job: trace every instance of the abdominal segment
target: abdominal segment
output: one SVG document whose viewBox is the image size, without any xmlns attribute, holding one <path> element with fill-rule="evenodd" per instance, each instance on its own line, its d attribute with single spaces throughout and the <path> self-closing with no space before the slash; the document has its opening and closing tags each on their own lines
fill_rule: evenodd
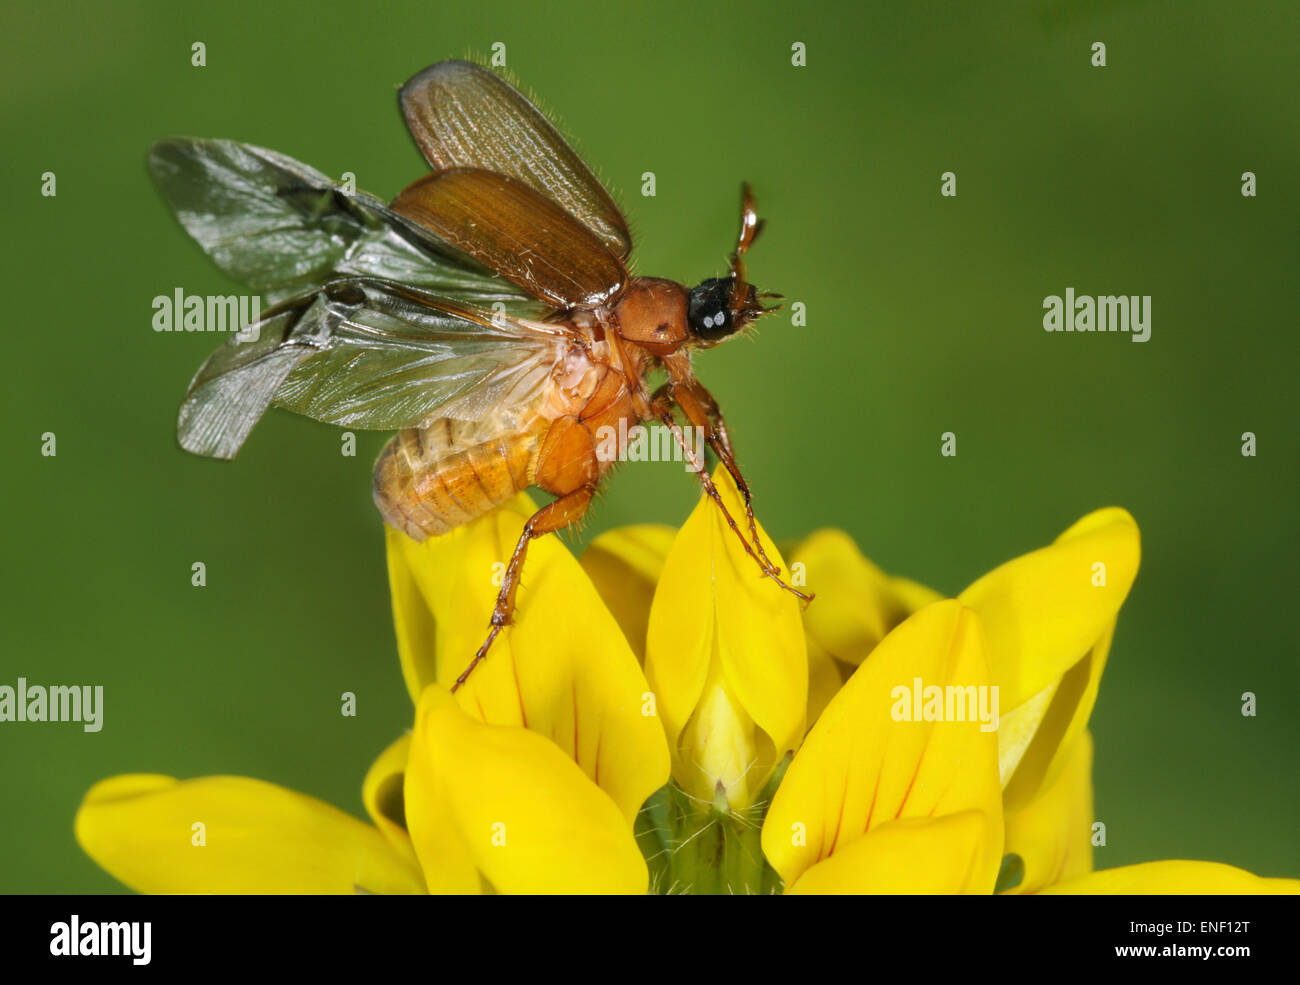
<svg viewBox="0 0 1300 985">
<path fill-rule="evenodd" d="M 373 477 L 373 498 L 386 523 L 418 541 L 445 533 L 492 510 L 531 485 L 536 456 L 545 425 L 484 440 L 474 440 L 474 424 L 443 419 L 424 428 L 401 430 L 385 447 L 376 464 Z"/>
</svg>

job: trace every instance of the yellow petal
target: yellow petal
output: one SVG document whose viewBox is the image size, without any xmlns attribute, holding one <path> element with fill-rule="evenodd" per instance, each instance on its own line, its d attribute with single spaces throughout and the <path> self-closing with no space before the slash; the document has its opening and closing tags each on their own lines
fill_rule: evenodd
<svg viewBox="0 0 1300 985">
<path fill-rule="evenodd" d="M 99 782 L 88 792 L 78 812 L 74 828 L 79 845 L 100 865 L 132 889 L 151 894 L 226 893 L 351 893 L 404 894 L 424 892 L 420 871 L 393 849 L 378 829 L 315 799 L 255 779 L 219 776 L 180 781 L 164 775 L 123 775 Z"/>
<path fill-rule="evenodd" d="M 810 639 L 837 660 L 855 666 L 861 663 L 886 634 L 913 612 L 942 598 L 939 594 L 914 582 L 889 577 L 862 555 L 850 537 L 840 530 L 824 529 L 813 533 L 800 544 L 791 558 L 791 566 L 802 564 L 809 584 L 816 590 L 817 599 L 803 613 L 805 629 Z"/>
<path fill-rule="evenodd" d="M 1069 669 L 1051 689 L 1050 701 L 1042 711 L 1039 723 L 1028 746 L 1006 782 L 1003 799 L 1005 810 L 1018 810 L 1030 804 L 1048 787 L 1055 784 L 1068 762 L 1069 757 L 1084 735 L 1094 706 L 1116 626 L 1113 620 L 1086 657 Z M 1030 702 L 1015 711 L 1026 708 Z"/>
<path fill-rule="evenodd" d="M 617 802 L 630 826 L 643 803 L 668 777 L 668 752 L 661 727 L 654 715 L 645 678 L 616 621 L 603 604 L 586 574 L 558 538 L 549 534 L 531 542 L 517 596 L 515 623 L 503 630 L 487 656 L 456 696 L 463 709 L 489 724 L 522 725 L 554 741 Z M 403 656 L 409 679 L 450 687 L 486 636 L 503 569 L 533 508 L 523 495 L 505 507 L 445 535 L 420 543 L 389 531 L 390 567 L 401 569 L 419 591 L 405 595 L 401 612 L 394 597 L 396 621 L 417 627 L 398 632 L 398 639 L 414 639 L 426 619 L 432 627 L 436 657 L 423 663 L 412 654 Z"/>
<path fill-rule="evenodd" d="M 1146 863 L 1096 872 L 1043 889 L 1042 894 L 1083 895 L 1104 894 L 1171 895 L 1300 895 L 1300 880 L 1285 878 L 1261 878 L 1241 869 L 1219 863 L 1179 860 L 1168 860 Z"/>
<path fill-rule="evenodd" d="M 807 728 L 812 727 L 843 684 L 844 676 L 841 672 L 840 666 L 828 652 L 812 638 L 807 638 L 808 650 L 809 676 L 807 711 Z"/>
<path fill-rule="evenodd" d="M 1007 563 L 975 582 L 959 598 L 977 610 L 988 627 L 993 676 L 1003 687 L 1004 727 L 1000 734 L 1000 771 L 1007 790 L 1003 800 L 1009 809 L 1021 809 L 1055 778 L 1063 764 L 1062 755 L 1086 727 L 1109 649 L 1117 613 L 1135 577 L 1141 555 L 1137 526 L 1125 510 L 1110 507 L 1087 515 L 1062 534 L 1053 545 Z"/>
<path fill-rule="evenodd" d="M 903 577 L 894 576 L 889 578 L 889 589 L 907 614 L 911 614 L 937 601 L 941 600 L 946 596 L 925 585 Z"/>
<path fill-rule="evenodd" d="M 864 557 L 848 535 L 836 529 L 814 531 L 791 551 L 791 570 L 802 570 L 818 597 L 802 612 L 808 647 L 810 673 L 807 724 L 811 727 L 852 668 L 858 666 L 888 632 L 913 612 L 943 598 L 940 594 L 909 579 L 890 577 Z"/>
<path fill-rule="evenodd" d="M 773 761 L 772 745 L 761 732 L 727 685 L 720 660 L 710 662 L 710 674 L 695 710 L 679 737 L 678 748 L 683 761 L 676 772 L 678 782 L 688 794 L 705 803 L 712 802 L 720 790 L 730 807 L 739 809 L 752 803 L 770 773 Z"/>
<path fill-rule="evenodd" d="M 677 536 L 663 568 L 652 605 L 648 630 L 646 668 L 674 757 L 674 775 L 685 788 L 711 800 L 713 784 L 722 783 L 733 807 L 745 807 L 766 783 L 778 760 L 799 743 L 805 721 L 808 674 L 806 647 L 796 600 L 763 574 L 727 526 L 715 504 L 703 496 Z M 741 775 L 710 776 L 698 765 L 714 755 L 698 744 L 743 748 L 750 763 Z M 730 513 L 744 530 L 744 507 L 729 476 L 720 466 L 713 478 Z M 775 546 L 760 528 L 760 537 L 770 559 L 783 567 Z M 682 736 L 703 702 L 707 706 L 686 738 L 694 748 L 681 749 Z"/>
<path fill-rule="evenodd" d="M 413 703 L 417 702 L 425 686 L 436 680 L 437 634 L 433 614 L 405 558 L 405 544 L 410 538 L 392 528 L 385 525 L 386 549 L 391 601 L 399 660 L 404 680 Z"/>
<path fill-rule="evenodd" d="M 887 576 L 861 554 L 850 537 L 840 530 L 824 529 L 814 532 L 801 542 L 791 558 L 791 565 L 803 565 L 809 582 L 815 588 L 817 599 L 803 613 L 805 628 L 809 637 L 835 658 L 857 666 L 889 631 L 907 615 L 890 590 Z"/>
<path fill-rule="evenodd" d="M 1000 781 L 1005 789 L 1032 743 L 1057 691 L 1060 681 L 1050 684 L 1036 695 L 1002 714 L 999 732 L 999 763 Z"/>
<path fill-rule="evenodd" d="M 974 688 L 973 697 L 990 682 L 983 636 L 975 614 L 951 599 L 924 608 L 891 632 L 845 684 L 813 727 L 778 788 L 763 827 L 762 846 L 768 860 L 789 885 L 814 866 L 878 826 L 897 819 L 938 817 L 974 810 L 986 817 L 987 834 L 972 886 L 983 893 L 992 891 L 1001 859 L 1002 827 L 995 721 L 980 724 L 977 707 L 958 722 L 955 706 L 950 721 L 910 721 L 914 707 L 910 696 L 920 680 L 921 698 L 929 687 Z M 985 691 L 986 711 L 992 712 L 992 691 Z"/>
<path fill-rule="evenodd" d="M 449 693 L 432 685 L 421 698 L 406 779 L 406 814 L 415 849 L 428 874 L 430 891 L 476 892 L 478 872 L 497 891 L 507 893 L 644 893 L 648 886 L 648 869 L 619 807 L 550 741 L 522 727 L 484 725 L 463 712 Z"/>
<path fill-rule="evenodd" d="M 404 775 L 410 748 L 409 732 L 393 743 L 375 760 L 363 781 L 362 798 L 371 819 L 398 853 L 408 860 L 411 866 L 418 869 L 418 864 L 405 824 L 403 796 Z"/>
<path fill-rule="evenodd" d="M 420 723 L 428 718 L 429 706 L 423 699 L 417 706 L 416 731 L 413 736 L 403 780 L 404 813 L 413 848 L 424 872 L 427 889 L 432 894 L 474 895 L 493 891 L 493 887 L 485 881 L 451 802 L 448 787 L 437 765 L 455 753 L 454 749 L 435 750 L 432 746 L 433 735 Z M 436 694 L 442 689 L 431 684 L 425 693 Z M 446 705 L 454 709 L 454 701 L 447 695 Z"/>
<path fill-rule="evenodd" d="M 1019 854 L 1025 865 L 1021 883 L 1011 891 L 1017 894 L 1036 893 L 1045 886 L 1092 872 L 1091 827 L 1094 821 L 1091 774 L 1092 760 L 1092 739 L 1085 731 L 1071 746 L 1064 768 L 1049 787 L 1021 810 L 1006 812 L 1006 853 Z"/>
<path fill-rule="evenodd" d="M 994 682 L 1000 686 L 1003 709 L 1010 711 L 1040 692 L 1082 659 L 1112 625 L 1137 573 L 1140 556 L 1139 531 L 1131 516 L 1121 508 L 1108 508 L 1089 514 L 1060 536 L 1052 546 L 1029 553 L 1001 566 L 976 581 L 958 597 L 978 613 L 987 635 Z"/>
<path fill-rule="evenodd" d="M 794 884 L 786 889 L 787 894 L 887 894 L 891 895 L 981 893 L 990 891 L 983 873 L 989 830 L 988 818 L 980 811 L 965 811 L 936 818 L 912 818 L 882 823 L 806 871 Z"/>
<path fill-rule="evenodd" d="M 645 524 L 618 528 L 601 535 L 591 542 L 580 558 L 581 565 L 618 623 L 639 661 L 644 662 L 647 630 L 651 603 L 663 565 L 677 532 L 668 525 Z"/>
</svg>

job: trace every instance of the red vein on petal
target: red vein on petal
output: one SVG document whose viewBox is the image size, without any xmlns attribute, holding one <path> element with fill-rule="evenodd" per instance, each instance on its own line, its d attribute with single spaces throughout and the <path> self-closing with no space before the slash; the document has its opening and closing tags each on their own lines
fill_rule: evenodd
<svg viewBox="0 0 1300 985">
<path fill-rule="evenodd" d="M 523 693 L 519 678 L 517 658 L 512 647 L 511 651 L 512 669 L 512 673 L 518 695 L 522 726 L 528 728 L 528 720 L 525 708 Z"/>
<path fill-rule="evenodd" d="M 901 801 L 897 812 L 895 816 L 895 820 L 899 819 L 913 788 L 924 758 L 924 749 L 921 756 L 918 759 L 915 771 Z"/>
<path fill-rule="evenodd" d="M 864 835 L 869 829 L 871 820 L 874 813 L 874 809 L 887 759 L 893 732 L 886 730 L 884 734 L 884 741 L 879 758 L 879 764 L 877 772 L 877 778 L 872 801 L 863 831 Z"/>
<path fill-rule="evenodd" d="M 825 844 L 825 823 L 819 824 L 819 843 L 816 855 L 817 859 L 822 859 L 827 856 L 824 852 Z M 826 800 L 826 789 L 827 785 L 825 773 L 822 777 L 823 785 L 823 804 Z"/>
<path fill-rule="evenodd" d="M 819 860 L 823 859 L 827 857 L 824 851 L 825 845 L 825 826 L 821 824 L 819 832 L 819 844 L 816 857 Z"/>
<path fill-rule="evenodd" d="M 576 679 L 571 680 L 571 690 L 573 713 L 573 757 L 576 763 L 579 761 L 580 753 L 578 711 L 578 704 L 576 690 Z"/>
<path fill-rule="evenodd" d="M 870 825 L 877 799 L 883 773 L 883 762 L 880 769 L 877 772 L 877 778 L 869 810 L 863 830 L 864 835 L 870 829 Z"/>
<path fill-rule="evenodd" d="M 838 839 L 843 819 L 847 796 L 847 791 L 849 783 L 849 777 L 846 772 L 844 783 L 844 788 L 840 800 L 840 805 L 835 832 L 827 855 L 833 855 Z"/>
<path fill-rule="evenodd" d="M 943 802 L 944 799 L 951 790 L 954 778 L 950 774 L 949 781 L 942 793 L 935 798 L 934 803 L 927 815 L 933 817 L 937 809 L 939 803 Z"/>
<path fill-rule="evenodd" d="M 916 767 L 895 816 L 895 820 L 899 819 L 912 790 L 935 732 L 933 725 L 926 733 L 924 743 L 918 754 Z"/>
<path fill-rule="evenodd" d="M 1060 881 L 1063 872 L 1070 856 L 1070 845 L 1068 841 L 1054 873 L 1052 877 L 1046 885 L 1051 885 Z"/>
</svg>

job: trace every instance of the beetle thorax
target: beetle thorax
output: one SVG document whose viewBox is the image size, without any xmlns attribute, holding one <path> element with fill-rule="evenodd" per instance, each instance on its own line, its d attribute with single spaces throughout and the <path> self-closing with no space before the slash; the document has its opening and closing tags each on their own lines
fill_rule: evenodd
<svg viewBox="0 0 1300 985">
<path fill-rule="evenodd" d="M 613 309 L 614 327 L 623 339 L 643 348 L 652 355 L 661 356 L 668 355 L 682 346 L 689 337 L 687 321 L 688 293 L 684 286 L 674 281 L 658 278 L 635 278 L 629 285 Z"/>
</svg>

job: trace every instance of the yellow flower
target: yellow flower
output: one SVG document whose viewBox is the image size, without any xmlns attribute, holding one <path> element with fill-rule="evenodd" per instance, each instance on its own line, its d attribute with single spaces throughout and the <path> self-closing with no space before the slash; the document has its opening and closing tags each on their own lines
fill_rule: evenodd
<svg viewBox="0 0 1300 985">
<path fill-rule="evenodd" d="M 367 824 L 317 800 L 252 778 L 220 776 L 181 781 L 166 776 L 137 774 L 114 777 L 96 784 L 85 796 L 74 827 L 79 845 L 106 870 L 131 888 L 144 893 L 423 893 L 424 884 L 407 842 L 404 847 L 387 836 L 384 819 L 372 814 L 375 823 Z"/>
<path fill-rule="evenodd" d="M 522 729 L 546 737 L 615 803 L 630 828 L 644 801 L 668 779 L 668 751 L 644 675 L 618 623 L 605 607 L 587 575 L 558 537 L 542 537 L 531 544 L 518 597 L 515 623 L 500 635 L 489 654 L 455 695 L 455 706 L 484 725 Z M 446 535 L 419 544 L 392 530 L 387 531 L 390 582 L 400 661 L 412 700 L 429 702 L 428 687 L 448 690 L 484 638 L 504 567 L 528 517 L 535 511 L 530 499 L 522 495 L 505 508 Z M 461 770 L 454 761 L 439 768 Z"/>
<path fill-rule="evenodd" d="M 954 601 L 940 601 L 923 609 L 886 636 L 829 703 L 795 757 L 767 812 L 762 838 L 764 853 L 786 882 L 786 892 L 866 891 L 895 892 L 992 892 L 999 868 L 1003 838 L 995 730 L 982 730 L 980 721 L 898 721 L 896 688 L 923 681 L 926 686 L 987 688 L 991 676 L 983 634 L 973 612 Z"/>
<path fill-rule="evenodd" d="M 673 758 L 673 777 L 682 790 L 703 803 L 717 802 L 736 810 L 748 807 L 765 787 L 785 753 L 797 746 L 804 729 L 808 672 L 798 602 L 771 579 L 762 575 L 713 504 L 703 498 L 674 540 L 659 573 L 648 618 L 645 671 L 657 702 Z M 731 516 L 744 519 L 744 509 L 733 484 L 718 472 L 717 485 Z M 760 528 L 765 552 L 780 566 L 779 553 Z"/>
<path fill-rule="evenodd" d="M 106 780 L 89 791 L 75 822 L 80 845 L 123 883 L 147 892 L 796 892 L 1297 892 L 1297 880 L 1265 880 L 1227 866 L 1176 860 L 1093 873 L 1090 715 L 1119 610 L 1138 571 L 1138 532 L 1129 514 L 1114 508 L 1085 516 L 1049 546 L 999 566 L 953 599 L 876 569 L 839 531 L 818 531 L 791 550 L 790 577 L 818 591 L 806 612 L 759 571 L 706 498 L 677 532 L 657 525 L 625 528 L 597 537 L 578 564 L 556 537 L 532 543 L 514 623 L 454 697 L 447 689 L 482 639 L 503 566 L 533 505 L 522 496 L 508 507 L 425 545 L 388 532 L 390 584 L 401 668 L 415 705 L 414 729 L 379 756 L 362 785 L 369 824 L 311 798 L 251 779 L 126 776 Z M 733 516 L 744 516 L 735 488 L 721 469 L 714 478 Z M 786 567 L 763 533 L 768 555 Z"/>
<path fill-rule="evenodd" d="M 762 852 L 780 878 L 760 880 L 761 887 L 784 884 L 785 892 L 1091 892 L 1297 892 L 1300 880 L 1266 880 L 1214 862 L 1160 862 L 1092 874 L 1091 739 L 1086 730 L 1120 609 L 1138 572 L 1140 548 L 1137 526 L 1127 512 L 1113 508 L 1093 512 L 1069 528 L 1053 544 L 1001 565 L 951 600 L 910 579 L 888 576 L 862 556 L 850 538 L 834 529 L 814 532 L 790 552 L 791 569 L 804 575 L 818 599 L 803 612 L 808 665 L 807 736 L 776 747 L 776 754 L 797 750 L 775 793 L 747 806 L 744 797 L 711 802 L 713 827 L 726 827 L 721 812 L 736 808 L 732 839 L 743 842 L 748 826 L 762 822 Z M 663 528 L 618 529 L 595 540 L 582 560 L 604 597 L 616 599 L 624 629 L 667 642 L 674 621 L 685 623 L 684 638 L 696 639 L 713 615 L 659 605 L 670 590 L 666 559 L 685 547 L 686 528 L 703 524 L 714 539 L 695 563 L 716 583 L 721 572 L 752 588 L 761 580 L 703 499 L 671 549 Z M 942 688 L 998 688 L 998 729 L 989 733 L 972 721 L 895 721 L 896 690 L 917 680 Z M 766 764 L 745 715 L 710 716 L 716 726 L 699 742 L 686 729 L 674 750 L 674 781 L 690 791 L 702 764 L 741 761 Z M 696 704 L 676 721 L 697 719 L 711 708 L 710 693 L 726 696 L 726 707 L 748 708 L 732 678 L 710 669 L 702 689 L 699 646 L 676 650 L 664 644 L 647 670 L 651 680 L 690 679 Z M 781 612 L 777 593 L 747 614 L 758 626 L 747 651 L 755 661 L 772 660 L 766 643 Z M 727 588 L 696 589 L 675 594 L 681 607 L 694 598 L 722 598 Z M 740 509 L 728 479 L 721 472 L 714 477 L 734 514 Z M 697 789 L 696 811 L 705 812 L 706 789 Z M 786 689 L 787 721 L 798 691 Z M 708 827 L 679 826 L 689 839 Z M 719 769 L 709 780 L 726 784 L 727 775 Z M 727 616 L 742 624 L 746 614 L 732 610 Z"/>
<path fill-rule="evenodd" d="M 888 577 L 863 557 L 848 538 L 833 530 L 813 534 L 791 556 L 806 567 L 820 598 L 805 616 L 815 695 L 810 705 L 811 730 L 775 798 L 763 830 L 764 850 L 786 880 L 786 891 L 843 892 L 1042 892 L 1300 892 L 1298 880 L 1264 880 L 1232 867 L 1200 862 L 1163 862 L 1093 873 L 1092 744 L 1086 729 L 1120 609 L 1136 576 L 1140 555 L 1138 528 L 1126 511 L 1111 508 L 1088 514 L 1050 545 L 995 568 L 951 601 L 934 602 L 938 595 L 909 580 Z M 915 676 L 943 687 L 980 685 L 985 667 L 988 684 L 997 688 L 999 725 L 994 745 L 972 722 L 895 722 L 884 715 L 891 689 Z M 830 846 L 792 848 L 790 826 L 810 819 L 816 834 L 835 825 Z M 912 785 L 890 823 L 900 781 L 911 766 Z M 932 794 L 933 807 L 916 804 L 918 788 Z M 875 806 L 863 809 L 863 790 L 870 785 Z M 863 743 L 864 728 L 880 734 Z"/>
<path fill-rule="evenodd" d="M 533 543 L 517 622 L 454 698 L 447 688 L 479 643 L 497 590 L 498 559 L 507 557 L 533 507 L 523 496 L 508 508 L 425 545 L 389 532 L 390 578 L 402 671 L 417 705 L 414 730 L 380 755 L 363 784 L 370 825 L 317 800 L 252 779 L 225 777 L 180 781 L 165 777 L 123 775 L 90 790 L 75 821 L 78 843 L 107 870 L 132 888 L 147 892 L 646 892 L 648 869 L 632 832 L 641 804 L 667 780 L 669 756 L 661 725 L 644 710 L 649 690 L 633 652 L 578 564 L 555 537 Z"/>
</svg>

